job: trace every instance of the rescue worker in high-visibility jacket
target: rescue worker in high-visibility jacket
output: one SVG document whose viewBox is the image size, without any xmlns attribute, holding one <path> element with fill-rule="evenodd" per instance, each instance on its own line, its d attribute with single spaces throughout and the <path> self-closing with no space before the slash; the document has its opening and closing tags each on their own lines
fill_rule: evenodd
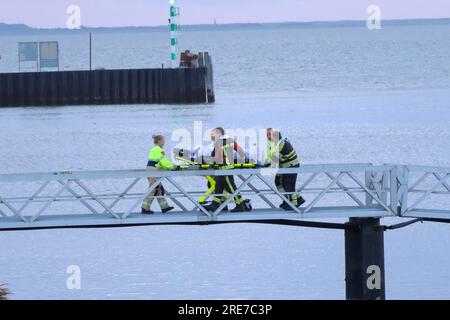
<svg viewBox="0 0 450 320">
<path fill-rule="evenodd" d="M 160 135 L 153 135 L 154 145 L 150 151 L 148 155 L 148 159 L 147 170 L 151 172 L 161 170 L 176 170 L 177 168 L 168 158 L 165 153 L 163 148 L 165 144 L 165 140 L 164 136 Z M 155 197 L 160 197 L 165 195 L 165 189 L 161 183 L 144 199 L 142 206 L 142 214 L 151 214 L 155 213 L 151 210 L 152 203 Z M 174 209 L 174 207 L 170 206 L 165 198 L 157 198 L 160 207 L 162 212 L 166 213 Z M 154 177 L 148 177 L 149 186 L 151 187 L 158 179 Z"/>
<path fill-rule="evenodd" d="M 282 137 L 280 131 L 269 128 L 266 131 L 267 137 L 269 141 L 269 152 L 266 158 L 266 166 L 270 166 L 274 168 L 298 168 L 300 165 L 299 158 L 297 153 L 288 139 Z M 293 204 L 298 207 L 305 203 L 305 200 L 299 195 L 295 193 L 296 189 L 297 174 L 277 174 L 275 177 L 275 184 L 278 190 L 282 193 L 290 193 L 285 197 Z M 280 207 L 285 210 L 293 210 L 284 200 Z"/>
<path fill-rule="evenodd" d="M 245 153 L 231 137 L 225 135 L 225 130 L 221 126 L 212 131 L 212 139 L 214 142 L 214 148 L 211 155 L 214 161 L 214 164 L 218 166 L 220 170 L 229 170 L 234 169 L 234 154 L 235 150 L 238 152 L 239 156 L 245 158 Z M 215 176 L 214 179 L 216 184 L 214 193 L 221 196 L 214 197 L 212 203 L 204 207 L 209 211 L 216 211 L 225 200 L 224 191 L 231 195 L 237 190 L 233 175 L 228 176 Z M 248 200 L 246 200 L 239 194 L 234 197 L 234 200 L 236 207 L 230 212 L 236 212 L 251 211 L 251 206 Z M 226 206 L 223 210 L 227 210 Z"/>
</svg>

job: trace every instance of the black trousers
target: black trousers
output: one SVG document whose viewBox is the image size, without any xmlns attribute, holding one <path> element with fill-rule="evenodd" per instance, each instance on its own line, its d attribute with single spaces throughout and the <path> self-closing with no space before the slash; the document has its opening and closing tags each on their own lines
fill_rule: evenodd
<svg viewBox="0 0 450 320">
<path fill-rule="evenodd" d="M 294 193 L 286 196 L 287 199 L 291 201 L 294 205 L 298 205 L 299 195 L 295 194 L 296 188 L 297 174 L 277 174 L 275 178 L 275 184 L 278 190 L 281 192 Z"/>
<path fill-rule="evenodd" d="M 237 188 L 235 184 L 234 177 L 232 176 L 215 176 L 214 178 L 216 183 L 215 190 L 214 194 L 221 194 L 223 195 L 225 191 L 231 195 L 235 192 Z M 237 205 L 242 204 L 243 200 L 242 196 L 238 195 L 234 197 L 234 200 L 236 204 Z M 225 201 L 225 196 L 220 196 L 222 197 L 216 197 L 212 200 L 217 203 L 221 203 Z"/>
</svg>

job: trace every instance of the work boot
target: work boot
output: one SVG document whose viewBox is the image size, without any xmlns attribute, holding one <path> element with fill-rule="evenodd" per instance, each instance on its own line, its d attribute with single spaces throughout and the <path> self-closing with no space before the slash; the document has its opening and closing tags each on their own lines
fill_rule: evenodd
<svg viewBox="0 0 450 320">
<path fill-rule="evenodd" d="M 203 207 L 207 210 L 211 212 L 213 212 L 217 210 L 221 204 L 217 203 L 213 201 L 214 202 L 212 202 L 208 204 L 202 204 Z M 227 212 L 229 211 L 228 206 L 227 204 L 222 210 L 222 212 Z"/>
<path fill-rule="evenodd" d="M 244 207 L 244 205 L 243 204 L 239 204 L 238 206 L 237 204 L 235 208 L 230 211 L 234 213 L 239 212 L 244 212 L 248 210 Z"/>
<path fill-rule="evenodd" d="M 284 210 L 289 211 L 293 211 L 293 209 L 285 202 L 283 202 L 279 207 Z M 306 201 L 303 197 L 299 197 L 298 201 L 297 199 L 297 204 L 294 205 L 297 207 L 299 207 L 305 203 Z"/>
<path fill-rule="evenodd" d="M 239 212 L 245 212 L 250 211 L 252 210 L 252 206 L 251 206 L 249 201 L 245 201 L 238 205 L 237 204 L 235 208 L 230 211 L 234 213 Z"/>
<path fill-rule="evenodd" d="M 162 209 L 162 211 L 163 215 L 164 214 L 168 212 L 173 210 L 175 208 L 173 207 L 169 207 Z"/>
<path fill-rule="evenodd" d="M 150 215 L 155 213 L 153 211 L 142 208 L 141 210 L 141 214 Z"/>
<path fill-rule="evenodd" d="M 283 202 L 280 206 L 280 208 L 286 211 L 293 211 L 293 209 L 285 202 Z"/>
<path fill-rule="evenodd" d="M 205 209 L 210 212 L 214 212 L 219 208 L 220 204 L 216 202 L 213 202 L 207 205 L 203 205 L 204 209 Z"/>
<path fill-rule="evenodd" d="M 298 207 L 299 207 L 305 203 L 307 201 L 302 197 L 300 196 L 298 200 L 297 208 Z"/>
<path fill-rule="evenodd" d="M 284 209 L 285 207 L 289 207 L 286 202 L 284 202 L 280 205 L 279 206 L 280 209 Z"/>
</svg>

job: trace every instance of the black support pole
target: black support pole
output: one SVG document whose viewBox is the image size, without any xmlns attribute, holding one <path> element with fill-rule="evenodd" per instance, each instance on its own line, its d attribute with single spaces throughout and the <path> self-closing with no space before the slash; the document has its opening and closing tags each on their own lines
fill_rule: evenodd
<svg viewBox="0 0 450 320">
<path fill-rule="evenodd" d="M 376 218 L 351 218 L 347 225 L 349 228 L 345 230 L 345 256 L 346 288 L 346 298 L 349 300 L 385 300 L 385 278 L 384 255 L 384 231 L 380 224 L 380 219 Z"/>
</svg>

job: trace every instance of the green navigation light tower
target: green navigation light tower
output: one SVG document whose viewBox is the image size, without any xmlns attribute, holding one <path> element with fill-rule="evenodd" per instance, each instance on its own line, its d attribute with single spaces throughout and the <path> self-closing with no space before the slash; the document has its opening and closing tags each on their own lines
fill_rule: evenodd
<svg viewBox="0 0 450 320">
<path fill-rule="evenodd" d="M 171 67 L 174 68 L 178 67 L 177 60 L 177 46 L 178 42 L 177 37 L 177 33 L 180 28 L 178 21 L 179 20 L 180 12 L 179 8 L 175 6 L 175 0 L 169 0 L 170 8 L 170 17 L 169 21 L 170 25 L 170 34 L 171 56 Z"/>
</svg>

